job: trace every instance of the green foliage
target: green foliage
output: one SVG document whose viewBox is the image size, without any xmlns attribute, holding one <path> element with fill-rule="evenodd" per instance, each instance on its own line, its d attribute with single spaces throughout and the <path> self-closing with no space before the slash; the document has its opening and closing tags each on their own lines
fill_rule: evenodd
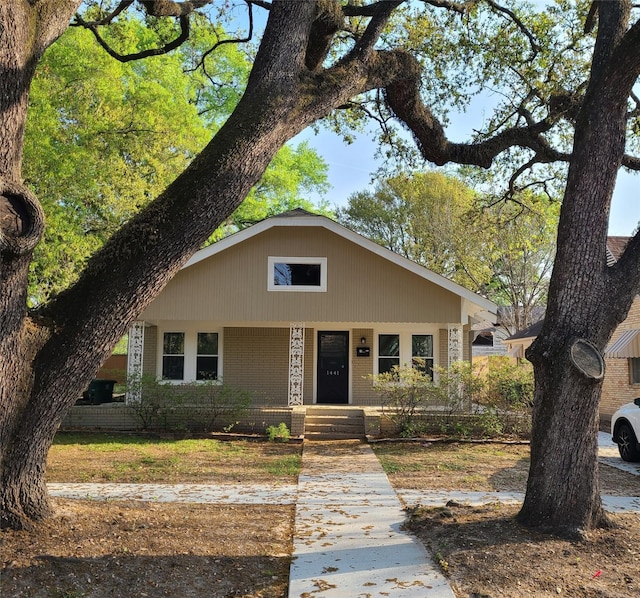
<svg viewBox="0 0 640 598">
<path fill-rule="evenodd" d="M 271 425 L 266 428 L 266 433 L 269 441 L 272 442 L 278 441 L 281 442 L 288 442 L 290 438 L 290 432 L 288 428 L 284 422 L 282 422 L 277 426 Z"/>
<path fill-rule="evenodd" d="M 244 415 L 253 402 L 253 397 L 250 392 L 239 389 L 214 381 L 206 381 L 191 385 L 184 392 L 185 399 L 188 403 L 189 409 L 188 413 L 189 417 L 186 426 L 190 431 L 214 431 L 222 419 L 231 422 L 225 427 L 225 431 L 230 431 L 235 424 L 237 419 Z"/>
<path fill-rule="evenodd" d="M 145 374 L 141 376 L 129 376 L 127 383 L 127 392 L 138 398 L 130 402 L 130 407 L 141 422 L 143 430 L 156 429 L 170 430 L 171 416 L 182 403 L 182 397 L 176 391 L 176 386 L 165 382 L 159 381 L 153 375 Z"/>
<path fill-rule="evenodd" d="M 425 409 L 434 396 L 435 387 L 429 375 L 416 368 L 395 366 L 389 371 L 370 377 L 373 381 L 373 387 L 380 395 L 383 415 L 393 421 L 401 436 L 408 437 L 417 435 L 422 431 L 418 416 L 419 412 Z"/>
<path fill-rule="evenodd" d="M 206 61 L 207 75 L 194 68 L 203 52 L 214 44 L 220 32 L 212 25 L 197 17 L 192 23 L 190 40 L 174 53 L 124 64 L 109 57 L 96 43 L 92 35 L 84 29 L 70 28 L 44 55 L 32 84 L 24 151 L 24 177 L 44 206 L 47 222 L 44 238 L 36 249 L 30 275 L 30 304 L 38 305 L 74 282 L 87 259 L 124 223 L 160 194 L 203 148 L 228 117 L 241 97 L 251 65 L 250 59 L 234 43 L 222 46 Z M 311 194 L 323 195 L 327 190 L 327 164 L 305 143 L 283 147 L 235 217 L 238 222 L 251 222 L 293 207 L 316 209 L 306 198 Z M 146 24 L 136 19 L 120 19 L 106 30 L 107 40 L 122 52 L 154 46 L 169 33 L 164 19 Z M 326 204 L 319 207 L 327 213 Z"/>
<path fill-rule="evenodd" d="M 186 385 L 176 385 L 163 381 L 159 381 L 152 375 L 145 374 L 141 377 L 133 376 L 128 379 L 128 392 L 139 399 L 130 402 L 131 409 L 140 420 L 144 429 L 155 429 L 197 432 L 210 432 L 219 428 L 222 420 L 227 423 L 224 431 L 230 431 L 238 419 L 246 413 L 253 400 L 251 393 L 222 384 L 216 381 L 205 381 L 201 383 Z"/>
<path fill-rule="evenodd" d="M 493 356 L 488 358 L 486 371 L 483 378 L 483 397 L 481 402 L 486 405 L 502 409 L 524 410 L 533 405 L 534 391 L 534 378 L 533 369 L 530 363 L 515 364 L 506 356 Z"/>
<path fill-rule="evenodd" d="M 395 367 L 389 372 L 370 377 L 376 390 L 380 393 L 383 415 L 393 422 L 400 437 L 421 436 L 435 421 L 443 433 L 463 438 L 475 436 L 493 437 L 508 433 L 528 433 L 528 426 L 520 424 L 523 415 L 527 415 L 532 402 L 533 376 L 530 366 L 511 365 L 507 357 L 490 360 L 486 371 L 475 368 L 468 362 L 457 362 L 448 369 L 436 368 L 434 381 L 419 370 L 409 367 Z"/>
</svg>

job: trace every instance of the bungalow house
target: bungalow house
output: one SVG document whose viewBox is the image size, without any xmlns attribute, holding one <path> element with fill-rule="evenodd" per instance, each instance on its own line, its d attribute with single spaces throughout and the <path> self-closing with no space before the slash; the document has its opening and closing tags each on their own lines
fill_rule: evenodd
<svg viewBox="0 0 640 598">
<path fill-rule="evenodd" d="M 470 359 L 471 321 L 494 317 L 495 304 L 322 216 L 297 209 L 263 221 L 197 252 L 142 314 L 129 333 L 128 373 L 145 373 L 180 384 L 212 379 L 253 393 L 254 404 L 287 407 L 320 405 L 367 406 L 380 405 L 368 375 L 387 371 L 395 365 L 413 364 L 418 357 L 429 372 L 457 361 Z"/>
<path fill-rule="evenodd" d="M 600 417 L 602 422 L 608 422 L 615 411 L 622 405 L 632 401 L 640 395 L 640 296 L 636 296 L 626 319 L 618 326 L 605 350 L 605 370 L 600 407 Z M 509 355 L 519 358 L 524 358 L 524 352 L 541 331 L 543 321 L 541 320 L 532 326 L 505 340 Z M 607 242 L 608 265 L 614 264 L 622 253 L 630 237 L 608 237 Z"/>
</svg>

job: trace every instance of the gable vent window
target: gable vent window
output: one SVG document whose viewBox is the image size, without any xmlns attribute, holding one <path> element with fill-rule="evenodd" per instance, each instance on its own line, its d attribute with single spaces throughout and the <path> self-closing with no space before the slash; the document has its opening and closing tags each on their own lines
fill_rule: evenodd
<svg viewBox="0 0 640 598">
<path fill-rule="evenodd" d="M 268 257 L 268 291 L 325 292 L 327 287 L 327 259 L 314 257 Z"/>
</svg>

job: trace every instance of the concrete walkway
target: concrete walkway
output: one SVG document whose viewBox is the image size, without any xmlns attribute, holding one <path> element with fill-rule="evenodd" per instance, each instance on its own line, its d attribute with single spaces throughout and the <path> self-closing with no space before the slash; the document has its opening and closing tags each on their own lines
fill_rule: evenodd
<svg viewBox="0 0 640 598">
<path fill-rule="evenodd" d="M 305 442 L 296 511 L 293 560 L 290 573 L 289 598 L 300 598 L 318 594 L 324 597 L 371 597 L 375 596 L 453 598 L 453 593 L 446 579 L 439 571 L 420 542 L 402 529 L 405 515 L 400 502 L 369 445 L 356 443 Z"/>
<path fill-rule="evenodd" d="M 354 442 L 305 442 L 301 474 L 297 485 L 283 484 L 267 488 L 263 485 L 171 484 L 48 484 L 50 495 L 61 497 L 106 500 L 126 499 L 153 502 L 180 502 L 258 504 L 296 504 L 294 549 L 290 578 L 289 598 L 307 597 L 316 595 L 326 597 L 372 598 L 376 596 L 438 598 L 454 598 L 452 590 L 420 542 L 402 529 L 405 518 L 403 505 L 441 506 L 451 499 L 466 504 L 484 504 L 495 501 L 521 503 L 524 494 L 491 492 L 394 491 L 369 445 Z M 621 461 L 609 434 L 599 433 L 599 458 L 601 462 L 640 476 L 640 465 Z M 605 509 L 612 512 L 640 512 L 640 497 L 602 496 Z"/>
</svg>

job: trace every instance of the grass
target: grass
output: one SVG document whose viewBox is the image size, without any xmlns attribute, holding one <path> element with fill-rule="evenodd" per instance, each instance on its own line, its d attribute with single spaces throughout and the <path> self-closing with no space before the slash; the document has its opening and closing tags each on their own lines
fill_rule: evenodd
<svg viewBox="0 0 640 598">
<path fill-rule="evenodd" d="M 134 483 L 175 483 L 179 482 L 224 483 L 238 482 L 247 483 L 264 483 L 291 482 L 299 474 L 301 445 L 247 441 L 221 441 L 209 438 L 176 440 L 123 434 L 83 433 L 59 433 L 48 455 L 47 468 L 47 479 L 51 482 L 107 482 Z"/>
<path fill-rule="evenodd" d="M 497 490 L 510 491 L 521 490 L 526 480 L 529 462 L 529 445 L 511 445 L 485 444 L 473 445 L 454 443 L 401 443 L 381 443 L 372 445 L 374 451 L 391 481 L 396 487 L 417 488 L 425 486 L 435 489 L 448 489 L 465 488 L 478 491 Z"/>
</svg>

